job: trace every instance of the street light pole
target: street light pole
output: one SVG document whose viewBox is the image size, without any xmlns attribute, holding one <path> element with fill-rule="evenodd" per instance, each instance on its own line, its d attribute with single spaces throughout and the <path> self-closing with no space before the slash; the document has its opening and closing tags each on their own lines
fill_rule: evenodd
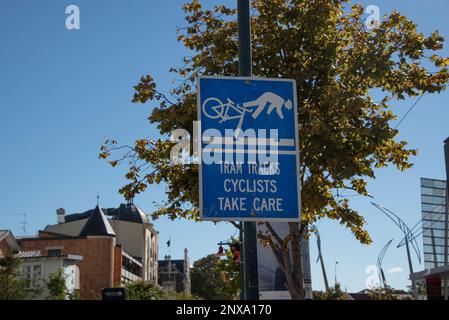
<svg viewBox="0 0 449 320">
<path fill-rule="evenodd" d="M 256 222 L 243 222 L 242 238 L 242 253 L 243 265 L 241 268 L 242 285 L 243 299 L 248 300 L 259 300 L 258 277 L 257 247 Z M 251 38 L 250 11 L 250 0 L 237 0 L 238 22 L 239 72 L 240 76 L 248 77 L 252 76 Z"/>
</svg>

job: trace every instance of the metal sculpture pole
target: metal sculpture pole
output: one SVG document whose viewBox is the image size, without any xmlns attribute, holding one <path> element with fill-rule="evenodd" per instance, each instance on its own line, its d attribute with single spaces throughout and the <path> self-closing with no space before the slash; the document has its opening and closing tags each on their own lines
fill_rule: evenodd
<svg viewBox="0 0 449 320">
<path fill-rule="evenodd" d="M 404 221 L 392 211 L 378 204 L 372 202 L 370 203 L 382 212 L 400 228 L 404 235 L 406 249 L 407 257 L 409 267 L 410 277 L 413 273 L 413 267 L 410 250 L 410 244 L 415 252 L 420 262 L 421 258 L 419 247 L 416 241 L 416 237 L 413 237 L 413 233 Z M 411 281 L 411 285 L 412 295 L 415 300 L 417 297 L 416 286 L 416 282 L 412 277 Z"/>
<path fill-rule="evenodd" d="M 384 273 L 382 266 L 383 260 L 385 256 L 386 252 L 391 244 L 393 240 L 392 238 L 382 249 L 379 254 L 377 261 L 377 265 L 379 273 L 379 279 L 385 289 L 387 287 L 385 274 Z"/>
<path fill-rule="evenodd" d="M 414 272 L 410 253 L 409 245 L 409 241 L 406 237 L 406 244 L 407 256 L 409 268 L 410 275 L 412 276 Z M 415 279 L 412 278 L 411 280 L 412 288 L 412 294 L 415 299 L 417 298 L 416 283 Z"/>
<path fill-rule="evenodd" d="M 316 226 L 314 226 L 314 232 L 316 236 L 317 241 L 318 253 L 318 257 L 316 262 L 320 261 L 323 277 L 325 287 L 326 291 L 329 291 L 329 287 L 328 280 L 325 268 L 324 261 L 321 249 L 321 241 L 319 232 Z"/>
</svg>

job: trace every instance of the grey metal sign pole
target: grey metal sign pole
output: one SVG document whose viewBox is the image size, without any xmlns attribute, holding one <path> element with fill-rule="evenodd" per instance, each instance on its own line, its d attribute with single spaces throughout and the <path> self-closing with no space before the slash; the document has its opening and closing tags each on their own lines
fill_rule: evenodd
<svg viewBox="0 0 449 320">
<path fill-rule="evenodd" d="M 446 171 L 446 189 L 445 218 L 445 222 L 444 245 L 445 243 L 444 250 L 444 265 L 447 266 L 448 264 L 448 236 L 449 214 L 449 137 L 444 142 L 445 163 Z M 445 300 L 448 300 L 448 280 L 446 275 L 444 278 L 444 296 Z"/>
<path fill-rule="evenodd" d="M 242 291 L 244 300 L 259 300 L 258 277 L 257 248 L 256 222 L 243 222 L 242 238 L 243 242 L 241 248 L 242 251 L 243 265 L 241 276 L 243 279 L 242 283 L 243 285 Z M 250 0 L 238 0 L 237 4 L 238 14 L 238 34 L 239 56 L 239 72 L 240 76 L 252 76 L 251 40 L 250 13 Z"/>
</svg>

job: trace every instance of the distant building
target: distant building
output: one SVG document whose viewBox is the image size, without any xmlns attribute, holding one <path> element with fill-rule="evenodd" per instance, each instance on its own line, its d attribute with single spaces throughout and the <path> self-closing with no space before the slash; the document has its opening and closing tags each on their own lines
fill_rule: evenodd
<svg viewBox="0 0 449 320">
<path fill-rule="evenodd" d="M 355 293 L 348 293 L 349 299 L 352 300 L 372 300 L 372 299 L 369 294 L 369 290 L 365 289 L 364 289 L 360 291 Z"/>
<path fill-rule="evenodd" d="M 49 280 L 51 274 L 56 273 L 61 270 L 63 272 L 66 283 L 67 298 L 75 293 L 79 289 L 80 275 L 77 263 L 82 260 L 81 256 L 70 254 L 61 254 L 60 250 L 54 250 L 50 249 L 43 255 L 40 250 L 28 251 L 23 251 L 10 230 L 0 230 L 0 259 L 3 258 L 8 251 L 15 253 L 15 256 L 21 260 L 21 274 L 23 278 L 29 279 L 29 283 L 30 289 L 42 289 L 39 295 L 35 299 L 45 299 L 48 294 L 45 289 L 45 281 Z"/>
<path fill-rule="evenodd" d="M 123 249 L 121 245 L 117 243 L 117 237 L 115 232 L 102 210 L 97 206 L 95 209 L 90 211 L 88 217 L 81 224 L 78 220 L 74 221 L 77 227 L 81 227 L 79 233 L 75 235 L 64 234 L 64 229 L 70 230 L 73 234 L 75 229 L 74 225 L 59 224 L 60 228 L 55 228 L 59 233 L 51 231 L 47 227 L 45 231 L 40 231 L 38 236 L 33 238 L 23 238 L 18 241 L 23 250 L 30 251 L 39 251 L 46 256 L 60 256 L 77 255 L 82 256 L 82 260 L 78 261 L 78 265 L 80 273 L 80 292 L 81 298 L 86 299 L 99 297 L 103 288 L 118 286 L 128 281 L 141 280 L 143 272 L 142 263 L 133 257 Z M 141 236 L 145 235 L 142 231 Z"/>
<path fill-rule="evenodd" d="M 421 179 L 422 219 L 423 246 L 425 266 L 424 270 L 410 275 L 411 279 L 425 283 L 427 300 L 440 300 L 449 298 L 449 291 L 448 287 L 449 281 L 449 256 L 448 252 L 449 236 L 448 232 L 449 210 L 449 137 L 444 142 L 444 148 L 446 168 L 446 180 L 426 179 Z"/>
<path fill-rule="evenodd" d="M 423 245 L 425 269 L 429 269 L 439 267 L 444 265 L 445 226 L 446 204 L 446 181 L 441 180 L 421 178 L 421 185 L 422 219 Z"/>
<path fill-rule="evenodd" d="M 7 230 L 0 230 L 0 258 L 3 258 L 8 251 L 17 252 L 20 250 L 20 247 L 13 235 L 11 231 Z"/>
<path fill-rule="evenodd" d="M 425 294 L 428 300 L 439 300 L 444 298 L 444 277 L 449 277 L 449 267 L 444 265 L 445 261 L 444 257 L 445 247 L 445 241 L 448 236 L 445 232 L 445 228 L 447 196 L 447 186 L 446 181 L 442 180 L 421 178 L 422 223 L 423 247 L 425 270 L 413 273 L 410 277 L 416 281 L 424 282 L 426 290 Z"/>
<path fill-rule="evenodd" d="M 169 255 L 165 256 L 165 259 L 159 261 L 159 278 L 158 282 L 160 286 L 167 290 L 185 294 L 190 296 L 191 289 L 190 264 L 188 254 L 188 250 L 184 249 L 184 260 L 172 260 Z"/>
<path fill-rule="evenodd" d="M 30 288 L 35 289 L 40 288 L 44 290 L 35 298 L 38 299 L 47 299 L 48 293 L 45 289 L 45 282 L 49 280 L 51 275 L 56 273 L 61 270 L 65 279 L 67 298 L 68 299 L 76 293 L 80 288 L 80 275 L 77 263 L 82 260 L 81 256 L 69 254 L 61 254 L 58 252 L 51 252 L 44 255 L 38 250 L 36 251 L 20 251 L 15 255 L 21 260 L 22 276 L 24 278 L 29 279 Z"/>
<path fill-rule="evenodd" d="M 122 246 L 124 265 L 130 265 L 126 269 L 130 269 L 132 265 L 140 265 L 139 270 L 134 270 L 133 273 L 125 272 L 120 283 L 125 283 L 129 281 L 133 281 L 137 279 L 134 275 L 138 274 L 138 278 L 155 285 L 157 284 L 158 274 L 158 232 L 154 229 L 154 225 L 149 221 L 146 215 L 142 210 L 132 203 L 122 204 L 117 208 L 112 208 L 102 209 L 102 211 L 107 218 L 109 224 L 112 228 L 115 235 L 117 245 Z M 85 225 L 88 219 L 95 210 L 89 210 L 83 213 L 66 215 L 65 210 L 61 208 L 57 210 L 57 224 L 47 226 L 43 231 L 61 234 L 69 236 L 78 236 L 81 230 Z"/>
<path fill-rule="evenodd" d="M 373 300 L 375 299 L 370 296 L 370 290 L 368 289 L 364 289 L 356 293 L 348 293 L 349 299 L 352 300 Z M 412 298 L 410 294 L 402 290 L 394 290 L 391 294 L 394 300 L 411 300 L 411 297 Z"/>
</svg>

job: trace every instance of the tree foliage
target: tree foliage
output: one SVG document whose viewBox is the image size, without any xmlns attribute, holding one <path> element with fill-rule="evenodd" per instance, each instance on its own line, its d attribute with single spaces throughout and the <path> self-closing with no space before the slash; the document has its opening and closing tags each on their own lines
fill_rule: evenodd
<svg viewBox="0 0 449 320">
<path fill-rule="evenodd" d="M 227 249 L 226 256 L 222 259 L 214 254 L 209 255 L 199 260 L 195 261 L 191 270 L 192 293 L 207 300 L 230 300 L 235 299 L 238 295 L 240 287 L 239 266 L 234 260 L 231 251 Z"/>
<path fill-rule="evenodd" d="M 161 288 L 145 282 L 141 281 L 136 281 L 125 284 L 126 299 L 129 300 L 197 300 L 198 298 L 192 295 L 189 296 L 181 293 L 173 292 L 166 291 Z"/>
<path fill-rule="evenodd" d="M 334 287 L 330 287 L 329 290 L 323 292 L 319 291 L 314 291 L 313 296 L 314 300 L 351 300 L 351 298 L 346 292 L 341 291 L 341 286 L 338 282 Z"/>
<path fill-rule="evenodd" d="M 376 300 L 397 300 L 396 293 L 394 289 L 389 286 L 380 286 L 372 288 L 368 289 L 368 294 L 371 299 Z"/>
<path fill-rule="evenodd" d="M 21 278 L 21 274 L 20 267 L 21 263 L 20 259 L 16 258 L 14 253 L 12 251 L 8 251 L 4 257 L 0 259 L 0 300 L 20 300 L 25 299 L 32 298 L 33 292 L 29 288 L 30 280 Z"/>
<path fill-rule="evenodd" d="M 65 279 L 63 270 L 58 270 L 58 271 L 49 275 L 49 279 L 45 282 L 47 290 L 48 295 L 47 298 L 49 300 L 65 300 L 67 296 L 66 279 Z"/>
<path fill-rule="evenodd" d="M 298 112 L 302 200 L 302 224 L 290 226 L 291 234 L 283 240 L 270 232 L 258 235 L 278 253 L 277 258 L 290 283 L 289 291 L 302 289 L 292 287 L 291 281 L 300 282 L 301 265 L 294 265 L 300 250 L 298 245 L 294 246 L 290 261 L 288 242 L 298 244 L 308 224 L 325 217 L 335 220 L 350 230 L 361 243 L 369 244 L 371 239 L 365 227 L 365 218 L 350 206 L 349 198 L 342 196 L 342 191 L 350 189 L 363 196 L 368 195 L 367 180 L 375 177 L 376 169 L 392 165 L 403 171 L 412 166 L 411 158 L 418 151 L 407 147 L 407 142 L 396 139 L 399 131 L 392 126 L 398 111 L 393 108 L 396 101 L 444 90 L 449 78 L 448 67 L 449 59 L 438 55 L 443 46 L 443 38 L 437 31 L 425 36 L 417 30 L 416 24 L 396 11 L 383 18 L 378 27 L 373 30 L 366 28 L 363 7 L 357 4 L 349 8 L 347 0 L 252 0 L 252 47 L 254 76 L 260 77 L 296 79 Z M 238 75 L 238 46 L 236 10 L 223 5 L 207 9 L 197 0 L 184 5 L 186 26 L 178 30 L 178 39 L 192 54 L 185 57 L 183 66 L 170 69 L 180 79 L 168 93 L 160 92 L 151 75 L 142 76 L 135 88 L 133 103 L 152 103 L 149 121 L 160 129 L 161 139 L 137 139 L 132 146 L 120 145 L 114 140 L 108 140 L 101 148 L 100 158 L 108 159 L 113 167 L 121 163 L 128 165 L 127 184 L 119 190 L 128 199 L 146 190 L 149 185 L 162 182 L 168 185 L 167 201 L 153 214 L 154 218 L 166 214 L 170 219 L 183 218 L 198 220 L 198 167 L 193 164 L 174 164 L 170 162 L 170 153 L 173 143 L 166 136 L 175 129 L 182 128 L 192 133 L 193 123 L 196 118 L 196 76 L 201 75 Z"/>
</svg>

